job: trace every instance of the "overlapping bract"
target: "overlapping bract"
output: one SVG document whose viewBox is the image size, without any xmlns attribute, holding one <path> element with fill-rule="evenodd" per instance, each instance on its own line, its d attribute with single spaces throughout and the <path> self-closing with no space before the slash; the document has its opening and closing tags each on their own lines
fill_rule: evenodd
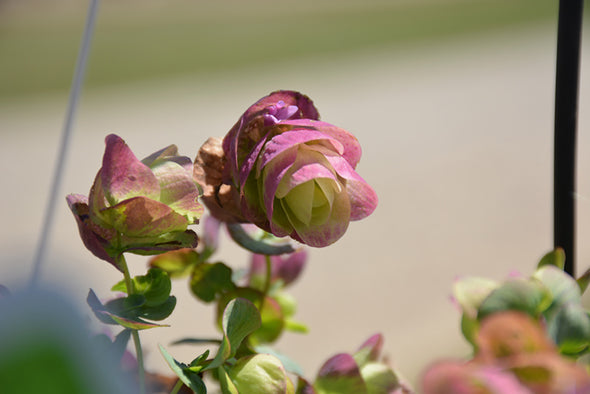
<svg viewBox="0 0 590 394">
<path fill-rule="evenodd" d="M 121 137 L 112 134 L 106 137 L 106 147 L 101 168 L 96 177 L 88 198 L 77 194 L 67 195 L 67 201 L 78 223 L 80 234 L 85 245 L 96 256 L 114 264 L 114 256 L 125 251 L 141 254 L 152 254 L 182 247 L 196 246 L 197 239 L 195 233 L 187 229 L 188 225 L 197 223 L 204 209 L 197 201 L 198 189 L 192 178 L 192 164 L 190 158 L 178 156 L 176 146 L 171 145 L 139 161 Z"/>
<path fill-rule="evenodd" d="M 223 183 L 232 185 L 237 191 L 242 215 L 246 220 L 279 237 L 288 236 L 311 246 L 322 247 L 333 243 L 344 234 L 351 220 L 359 220 L 371 214 L 377 206 L 376 192 L 354 171 L 361 157 L 361 148 L 356 138 L 347 131 L 325 122 L 319 121 L 319 115 L 310 98 L 293 91 L 277 91 L 263 98 L 249 108 L 225 137 L 222 146 L 226 161 Z"/>
</svg>

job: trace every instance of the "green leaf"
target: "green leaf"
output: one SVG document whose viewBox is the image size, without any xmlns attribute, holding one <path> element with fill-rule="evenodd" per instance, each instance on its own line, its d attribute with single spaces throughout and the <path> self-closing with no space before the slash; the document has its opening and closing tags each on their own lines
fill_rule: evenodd
<svg viewBox="0 0 590 394">
<path fill-rule="evenodd" d="M 563 271 L 566 257 L 563 249 L 558 247 L 554 250 L 548 253 L 542 257 L 537 266 L 539 268 L 546 266 L 554 266 L 558 268 Z"/>
<path fill-rule="evenodd" d="M 170 278 L 166 272 L 158 268 L 150 268 L 147 274 L 142 276 L 137 276 L 132 279 L 132 285 L 134 288 L 133 294 L 143 295 L 145 298 L 145 303 L 149 306 L 156 306 L 170 301 L 168 299 L 171 289 L 171 282 Z M 128 293 L 127 287 L 125 281 L 120 281 L 111 288 L 112 291 L 118 291 Z"/>
<path fill-rule="evenodd" d="M 576 303 L 567 303 L 562 305 L 553 318 L 548 323 L 548 333 L 554 341 L 559 347 L 561 353 L 571 355 L 576 355 L 587 349 L 590 343 L 590 318 L 587 313 L 581 305 Z"/>
<path fill-rule="evenodd" d="M 171 278 L 178 278 L 189 274 L 190 271 L 194 265 L 203 260 L 198 253 L 193 249 L 186 248 L 174 251 L 166 252 L 155 257 L 150 260 L 150 266 L 158 268 L 168 273 Z"/>
<path fill-rule="evenodd" d="M 217 368 L 218 376 L 219 381 L 221 390 L 222 390 L 222 394 L 240 394 L 238 390 L 233 383 L 229 377 L 223 366 L 221 366 Z"/>
<path fill-rule="evenodd" d="M 543 313 L 547 319 L 551 319 L 552 315 L 565 304 L 573 303 L 580 304 L 581 302 L 581 291 L 576 281 L 571 276 L 555 266 L 547 265 L 540 268 L 534 273 L 533 277 L 541 281 L 550 292 L 551 294 L 552 302 L 548 309 Z"/>
<path fill-rule="evenodd" d="M 285 318 L 278 303 L 272 297 L 266 297 L 260 314 L 261 318 L 261 327 L 249 336 L 249 342 L 254 345 L 273 342 L 280 336 L 285 327 Z M 259 306 L 262 295 L 260 291 L 250 288 L 236 288 L 234 291 L 223 294 L 218 304 L 218 314 L 221 316 L 220 309 L 224 307 L 228 301 L 237 298 L 244 298 Z"/>
<path fill-rule="evenodd" d="M 118 324 L 126 328 L 137 330 L 141 330 L 159 327 L 169 327 L 169 325 L 162 325 L 158 324 L 150 323 L 138 318 L 132 319 L 122 317 L 111 314 L 110 313 L 110 317 Z"/>
<path fill-rule="evenodd" d="M 197 246 L 198 238 L 195 232 L 191 230 L 184 231 L 174 231 L 153 237 L 129 238 L 123 238 L 122 250 L 118 251 L 120 253 L 125 252 L 147 256 L 156 255 L 170 251 L 185 248 L 193 248 Z"/>
<path fill-rule="evenodd" d="M 108 310 L 106 306 L 101 303 L 91 288 L 88 295 L 87 301 L 97 318 L 101 321 L 107 324 L 118 324 L 126 328 L 140 330 L 158 327 L 169 326 L 167 325 L 161 325 L 150 323 L 138 318 L 131 314 L 134 317 L 124 316 L 112 311 Z M 113 309 L 121 308 L 125 304 L 126 298 L 112 300 L 117 302 L 112 305 L 114 305 Z M 125 313 L 129 313 L 129 311 L 123 308 Z M 135 297 L 131 299 L 139 300 L 140 298 Z"/>
<path fill-rule="evenodd" d="M 120 360 L 123 356 L 126 350 L 129 341 L 131 336 L 131 329 L 124 329 L 117 335 L 114 342 L 113 341 L 113 346 L 116 356 L 115 356 L 117 360 Z"/>
<path fill-rule="evenodd" d="M 145 305 L 140 308 L 140 316 L 147 319 L 152 320 L 160 321 L 166 318 L 172 313 L 175 308 L 176 304 L 176 297 L 171 296 L 163 303 L 155 306 L 151 306 Z"/>
<path fill-rule="evenodd" d="M 190 284 L 191 290 L 197 297 L 206 302 L 210 302 L 214 300 L 217 294 L 226 291 L 230 291 L 235 287 L 232 281 L 232 269 L 220 262 L 212 264 L 210 263 L 204 263 L 197 265 L 194 269 Z"/>
<path fill-rule="evenodd" d="M 461 320 L 461 329 L 462 333 L 467 341 L 472 345 L 475 351 L 477 351 L 476 339 L 476 335 L 479 328 L 479 323 L 477 319 L 469 317 L 466 313 L 463 313 Z"/>
<path fill-rule="evenodd" d="M 203 344 L 208 343 L 220 345 L 222 340 L 210 338 L 182 338 L 184 339 L 177 340 L 173 342 L 172 341 L 172 345 L 188 344 Z"/>
<path fill-rule="evenodd" d="M 195 367 L 202 367 L 207 361 L 208 355 L 209 357 L 210 352 L 211 351 L 207 350 L 205 352 L 195 358 L 190 364 L 191 369 Z"/>
<path fill-rule="evenodd" d="M 159 346 L 160 351 L 168 365 L 180 380 L 197 394 L 207 394 L 206 386 L 198 374 L 190 370 L 188 365 L 179 362 L 172 357 L 161 344 Z"/>
<path fill-rule="evenodd" d="M 117 324 L 109 315 L 106 311 L 106 309 L 100 301 L 92 289 L 90 289 L 87 298 L 87 303 L 99 321 L 106 324 L 115 325 Z"/>
<path fill-rule="evenodd" d="M 577 279 L 578 286 L 580 287 L 580 290 L 582 294 L 585 292 L 588 287 L 590 283 L 590 269 L 588 269 L 582 276 Z"/>
<path fill-rule="evenodd" d="M 146 301 L 144 295 L 135 294 L 130 296 L 124 297 L 116 298 L 107 302 L 105 305 L 106 310 L 114 314 L 125 317 L 132 318 L 139 316 L 139 312 L 140 308 L 144 305 Z"/>
<path fill-rule="evenodd" d="M 110 289 L 112 290 L 110 291 L 127 293 L 127 287 L 125 281 L 126 280 L 121 280 Z"/>
<path fill-rule="evenodd" d="M 297 303 L 295 298 L 290 294 L 286 293 L 282 291 L 277 291 L 272 293 L 272 298 L 279 304 L 281 311 L 285 317 L 291 317 L 295 315 L 297 308 Z"/>
<path fill-rule="evenodd" d="M 480 320 L 493 313 L 501 311 L 512 310 L 522 311 L 536 318 L 551 305 L 552 299 L 550 291 L 540 282 L 536 280 L 513 279 L 503 283 L 501 286 L 491 292 L 484 300 L 479 308 L 477 318 Z"/>
<path fill-rule="evenodd" d="M 242 224 L 227 224 L 228 231 L 232 239 L 239 245 L 247 250 L 257 254 L 268 255 L 278 255 L 295 252 L 295 249 L 289 244 L 281 244 L 271 243 L 261 238 L 256 239 L 251 236 L 243 229 Z"/>
<path fill-rule="evenodd" d="M 171 287 L 171 280 L 166 272 L 158 268 L 150 268 L 147 274 L 143 276 L 135 276 L 132 281 L 136 294 L 141 294 L 145 296 L 147 306 L 156 306 L 167 302 L 170 295 Z"/>
<path fill-rule="evenodd" d="M 285 322 L 284 329 L 291 332 L 302 334 L 306 334 L 310 331 L 307 325 L 303 323 L 293 320 L 289 319 L 285 319 Z"/>
<path fill-rule="evenodd" d="M 222 327 L 224 334 L 223 340 L 213 361 L 205 369 L 207 370 L 216 368 L 223 364 L 228 359 L 234 356 L 238 348 L 245 337 L 260 327 L 261 324 L 260 315 L 253 303 L 243 298 L 236 298 L 228 303 L 224 311 L 222 321 Z"/>
<path fill-rule="evenodd" d="M 249 338 L 252 344 L 272 343 L 278 339 L 282 333 L 285 327 L 285 320 L 280 305 L 272 297 L 266 297 L 260 313 L 261 319 L 261 324 L 260 328 L 251 334 Z"/>
</svg>

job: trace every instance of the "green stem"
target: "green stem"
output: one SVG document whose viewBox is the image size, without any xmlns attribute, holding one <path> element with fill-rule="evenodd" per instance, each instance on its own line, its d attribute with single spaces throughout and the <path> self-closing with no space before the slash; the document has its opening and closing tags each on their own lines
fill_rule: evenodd
<svg viewBox="0 0 590 394">
<path fill-rule="evenodd" d="M 138 366 L 139 394 L 146 394 L 145 381 L 145 374 L 142 349 L 140 341 L 139 334 L 137 330 L 132 330 L 131 334 L 132 334 L 136 352 Z"/>
<path fill-rule="evenodd" d="M 145 374 L 143 358 L 143 354 L 138 331 L 133 329 L 131 332 L 135 348 L 138 366 L 139 394 L 146 394 L 145 381 Z M 135 291 L 124 255 L 121 253 L 117 258 L 117 266 L 123 270 L 124 278 L 127 290 L 128 295 L 132 295 Z"/>
<path fill-rule="evenodd" d="M 271 259 L 270 255 L 265 255 L 265 279 L 262 294 L 260 305 L 260 310 L 261 314 L 264 304 L 265 299 L 268 294 L 270 288 L 272 275 L 272 270 Z"/>
<path fill-rule="evenodd" d="M 178 392 L 181 388 L 183 386 L 183 382 L 179 379 L 178 379 L 174 387 L 170 393 L 171 394 L 177 394 Z"/>
</svg>

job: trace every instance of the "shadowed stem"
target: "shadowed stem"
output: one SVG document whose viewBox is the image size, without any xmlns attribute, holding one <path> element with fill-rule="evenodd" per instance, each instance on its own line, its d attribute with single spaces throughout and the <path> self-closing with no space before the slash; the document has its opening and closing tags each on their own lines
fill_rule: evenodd
<svg viewBox="0 0 590 394">
<path fill-rule="evenodd" d="M 77 110 L 81 88 L 82 88 L 91 41 L 93 35 L 99 0 L 91 0 L 88 12 L 83 36 L 77 60 L 76 66 L 69 97 L 68 107 L 66 113 L 57 159 L 46 207 L 44 213 L 44 219 L 40 231 L 40 235 L 33 261 L 33 270 L 31 275 L 30 284 L 31 287 L 35 286 L 38 280 L 40 270 L 50 237 L 56 209 L 56 204 L 61 183 L 75 116 Z"/>
<path fill-rule="evenodd" d="M 579 81 L 580 48 L 582 21 L 583 0 L 560 0 L 559 11 L 556 64 L 554 162 L 554 247 L 560 247 L 564 249 L 566 254 L 565 271 L 571 275 L 575 276 L 575 187 L 576 137 Z"/>
<path fill-rule="evenodd" d="M 146 394 L 145 383 L 145 374 L 143 358 L 143 354 L 138 331 L 136 330 L 131 330 L 131 333 L 133 340 L 135 348 L 138 366 L 139 394 Z M 135 291 L 124 255 L 121 253 L 116 260 L 117 266 L 123 270 L 125 283 L 126 285 L 128 295 L 132 295 Z"/>
<path fill-rule="evenodd" d="M 262 296 L 260 304 L 260 313 L 262 313 L 264 303 L 270 288 L 272 276 L 272 271 L 271 258 L 269 255 L 265 255 L 265 277 L 264 284 L 262 292 Z"/>
</svg>

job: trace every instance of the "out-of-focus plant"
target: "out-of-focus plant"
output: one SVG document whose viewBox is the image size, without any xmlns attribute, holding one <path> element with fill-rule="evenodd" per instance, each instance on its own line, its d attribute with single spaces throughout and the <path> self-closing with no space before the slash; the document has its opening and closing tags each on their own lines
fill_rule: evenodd
<svg viewBox="0 0 590 394">
<path fill-rule="evenodd" d="M 445 392 L 468 393 L 474 392 L 497 393 L 590 393 L 590 376 L 583 364 L 584 356 L 590 352 L 590 318 L 587 310 L 582 306 L 581 297 L 588 284 L 588 273 L 577 280 L 563 272 L 565 256 L 561 248 L 544 255 L 531 278 L 515 275 L 500 283 L 480 278 L 462 278 L 454 284 L 453 295 L 463 314 L 461 324 L 464 336 L 473 346 L 474 357 L 468 362 L 444 361 L 433 365 L 424 375 L 422 384 L 424 393 L 441 393 Z"/>
</svg>

